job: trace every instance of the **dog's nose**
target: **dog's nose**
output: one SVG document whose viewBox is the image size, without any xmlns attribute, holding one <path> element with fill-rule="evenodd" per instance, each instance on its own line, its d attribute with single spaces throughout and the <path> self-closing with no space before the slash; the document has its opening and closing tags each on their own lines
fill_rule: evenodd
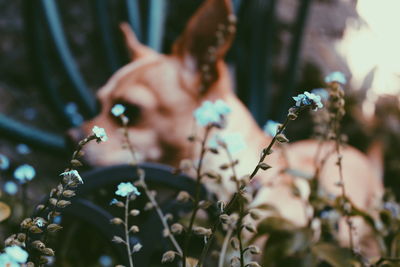
<svg viewBox="0 0 400 267">
<path fill-rule="evenodd" d="M 67 146 L 67 147 L 71 152 L 76 147 L 77 143 L 85 137 L 83 132 L 81 128 L 72 128 L 67 131 L 65 135 Z"/>
</svg>

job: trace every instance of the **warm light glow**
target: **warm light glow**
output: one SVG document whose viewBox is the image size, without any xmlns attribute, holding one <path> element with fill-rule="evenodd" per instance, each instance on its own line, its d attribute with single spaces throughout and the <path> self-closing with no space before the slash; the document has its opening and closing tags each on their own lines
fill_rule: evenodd
<svg viewBox="0 0 400 267">
<path fill-rule="evenodd" d="M 381 94 L 400 94 L 400 0 L 359 0 L 356 9 L 360 16 L 360 19 L 349 21 L 345 33 L 344 39 L 338 45 L 338 49 L 343 56 L 347 61 L 352 74 L 351 87 L 357 89 L 361 87 L 364 79 L 371 70 L 376 68 L 376 70 L 372 87 L 368 94 L 369 100 L 371 101 Z"/>
</svg>

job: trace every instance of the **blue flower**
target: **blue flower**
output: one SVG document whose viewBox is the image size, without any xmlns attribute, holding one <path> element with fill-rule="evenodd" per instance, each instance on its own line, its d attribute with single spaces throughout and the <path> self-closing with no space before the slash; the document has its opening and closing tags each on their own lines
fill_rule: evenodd
<svg viewBox="0 0 400 267">
<path fill-rule="evenodd" d="M 14 174 L 15 179 L 19 180 L 22 184 L 23 183 L 30 181 L 35 177 L 36 173 L 35 169 L 31 166 L 27 164 L 24 164 L 15 169 Z"/>
<path fill-rule="evenodd" d="M 318 108 L 322 108 L 323 106 L 322 102 L 321 101 L 321 97 L 312 93 L 310 93 L 307 91 L 306 91 L 302 94 L 300 94 L 292 98 L 296 101 L 296 105 L 297 107 L 310 106 L 315 112 Z"/>
<path fill-rule="evenodd" d="M 230 107 L 222 100 L 218 100 L 214 103 L 210 101 L 204 101 L 201 106 L 194 111 L 193 114 L 197 122 L 200 126 L 206 126 L 210 124 L 217 124 L 221 123 L 221 119 L 226 115 L 230 113 L 231 111 Z"/>
<path fill-rule="evenodd" d="M 16 183 L 12 181 L 7 181 L 4 185 L 4 191 L 10 195 L 15 195 L 18 191 L 18 187 Z"/>
<path fill-rule="evenodd" d="M 231 111 L 231 109 L 223 100 L 219 99 L 214 103 L 214 107 L 215 111 L 221 115 L 226 115 L 230 113 Z"/>
<path fill-rule="evenodd" d="M 104 129 L 105 128 L 101 128 L 97 126 L 94 126 L 92 130 L 93 133 L 96 137 L 98 142 L 104 142 L 108 140 L 108 137 Z"/>
<path fill-rule="evenodd" d="M 326 89 L 322 88 L 318 88 L 314 89 L 310 92 L 316 95 L 319 95 L 323 101 L 327 101 L 329 98 L 329 93 Z"/>
<path fill-rule="evenodd" d="M 115 117 L 119 117 L 120 116 L 125 112 L 126 108 L 121 104 L 117 104 L 112 107 L 111 112 Z"/>
<path fill-rule="evenodd" d="M 138 196 L 141 194 L 138 190 L 133 184 L 129 182 L 125 183 L 124 184 L 123 182 L 118 185 L 118 189 L 115 193 L 115 194 L 120 196 L 125 197 L 133 193 L 134 194 Z"/>
<path fill-rule="evenodd" d="M 278 128 L 281 124 L 277 122 L 272 120 L 268 120 L 265 125 L 264 124 L 263 130 L 266 134 L 272 137 L 275 136 L 278 130 Z"/>
<path fill-rule="evenodd" d="M 16 262 L 19 263 L 26 263 L 26 262 L 28 258 L 28 254 L 25 250 L 18 246 L 14 245 L 15 246 L 6 247 L 5 249 L 5 253 L 12 259 Z"/>
<path fill-rule="evenodd" d="M 67 171 L 60 174 L 60 176 L 67 177 L 77 181 L 82 184 L 83 184 L 83 180 L 77 170 L 69 170 L 71 171 Z"/>
<path fill-rule="evenodd" d="M 58 216 L 54 218 L 53 222 L 56 224 L 61 224 L 62 220 L 62 216 Z"/>
<path fill-rule="evenodd" d="M 26 155 L 30 153 L 31 153 L 31 149 L 25 144 L 18 144 L 16 147 L 17 152 L 22 155 Z"/>
<path fill-rule="evenodd" d="M 240 133 L 224 133 L 222 134 L 217 134 L 213 136 L 214 137 L 209 140 L 208 146 L 214 148 L 218 148 L 219 144 L 220 145 L 226 146 L 230 153 L 233 154 L 237 153 L 247 147 L 243 137 Z"/>
<path fill-rule="evenodd" d="M 4 156 L 6 155 L 0 154 L 0 170 L 6 170 L 8 169 L 10 164 L 9 161 L 8 157 Z"/>
<path fill-rule="evenodd" d="M 328 83 L 337 82 L 343 84 L 343 85 L 347 83 L 346 77 L 345 76 L 342 72 L 336 71 L 331 73 L 325 77 L 325 82 Z"/>
<path fill-rule="evenodd" d="M 6 253 L 2 253 L 1 255 L 0 253 L 0 266 L 13 267 L 20 267 L 20 264 L 17 262 L 11 257 Z"/>
<path fill-rule="evenodd" d="M 113 198 L 110 202 L 109 205 L 111 205 L 109 206 L 114 205 L 119 202 L 117 199 Z"/>
<path fill-rule="evenodd" d="M 106 255 L 102 255 L 101 257 L 100 255 L 99 262 L 102 267 L 111 267 L 112 265 L 112 260 L 110 256 Z"/>
</svg>

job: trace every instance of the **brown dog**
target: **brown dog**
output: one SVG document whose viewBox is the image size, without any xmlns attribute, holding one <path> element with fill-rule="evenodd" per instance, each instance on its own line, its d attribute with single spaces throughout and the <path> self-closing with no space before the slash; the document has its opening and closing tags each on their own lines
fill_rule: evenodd
<svg viewBox="0 0 400 267">
<path fill-rule="evenodd" d="M 229 74 L 223 59 L 234 35 L 234 20 L 230 0 L 207 0 L 192 18 L 182 36 L 175 42 L 172 55 L 161 55 L 140 44 L 127 24 L 121 26 L 128 47 L 132 56 L 132 62 L 117 71 L 97 94 L 102 108 L 100 114 L 92 120 L 85 123 L 80 130 L 88 135 L 94 125 L 106 128 L 110 140 L 101 145 L 88 145 L 85 150 L 88 161 L 95 165 L 108 165 L 124 163 L 130 160 L 129 154 L 121 148 L 121 134 L 117 131 L 120 125 L 110 112 L 114 104 L 121 103 L 127 107 L 126 114 L 130 120 L 129 131 L 134 145 L 140 153 L 143 160 L 163 163 L 178 167 L 181 160 L 187 158 L 196 159 L 197 154 L 192 143 L 187 141 L 187 137 L 192 134 L 195 124 L 192 113 L 204 100 L 223 99 L 232 109 L 227 125 L 223 132 L 239 132 L 247 142 L 247 149 L 239 155 L 235 155 L 240 161 L 238 176 L 250 173 L 258 161 L 260 152 L 270 141 L 257 125 L 249 112 L 233 93 Z M 274 153 L 266 160 L 273 168 L 258 175 L 257 180 L 264 186 L 256 198 L 255 203 L 269 203 L 275 205 L 284 217 L 299 225 L 306 224 L 306 212 L 303 200 L 293 196 L 290 185 L 294 180 L 292 176 L 282 174 L 281 170 L 289 166 L 311 174 L 315 172 L 314 157 L 319 143 L 308 140 L 294 143 L 287 147 L 288 162 L 283 163 L 279 153 Z M 343 158 L 344 182 L 348 195 L 358 207 L 368 210 L 372 209 L 382 193 L 382 187 L 380 179 L 371 168 L 367 157 L 355 149 L 348 147 L 342 152 Z M 340 195 L 340 188 L 335 185 L 339 180 L 335 156 L 331 156 L 321 174 L 321 183 L 326 190 L 335 195 Z M 218 170 L 219 166 L 227 161 L 223 152 L 218 155 L 207 155 L 205 160 L 207 168 Z M 216 190 L 223 200 L 235 189 L 228 177 L 231 175 L 226 170 L 226 176 L 223 180 L 223 187 Z M 361 244 L 367 230 L 355 221 Z M 346 229 L 341 232 L 344 241 L 347 237 Z M 78 135 L 77 129 L 71 134 Z M 330 149 L 327 144 L 326 151 Z"/>
</svg>

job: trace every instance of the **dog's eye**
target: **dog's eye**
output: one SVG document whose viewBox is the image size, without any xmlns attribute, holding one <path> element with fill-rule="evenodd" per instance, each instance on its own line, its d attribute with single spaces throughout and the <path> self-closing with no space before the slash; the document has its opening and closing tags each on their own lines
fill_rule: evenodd
<svg viewBox="0 0 400 267">
<path fill-rule="evenodd" d="M 124 106 L 125 108 L 124 114 L 129 120 L 128 124 L 129 126 L 133 125 L 137 125 L 140 121 L 140 117 L 142 112 L 142 110 L 140 106 L 135 104 L 120 102 L 119 102 L 115 104 L 120 104 Z M 117 119 L 119 123 L 121 122 L 119 118 L 115 118 Z"/>
</svg>

